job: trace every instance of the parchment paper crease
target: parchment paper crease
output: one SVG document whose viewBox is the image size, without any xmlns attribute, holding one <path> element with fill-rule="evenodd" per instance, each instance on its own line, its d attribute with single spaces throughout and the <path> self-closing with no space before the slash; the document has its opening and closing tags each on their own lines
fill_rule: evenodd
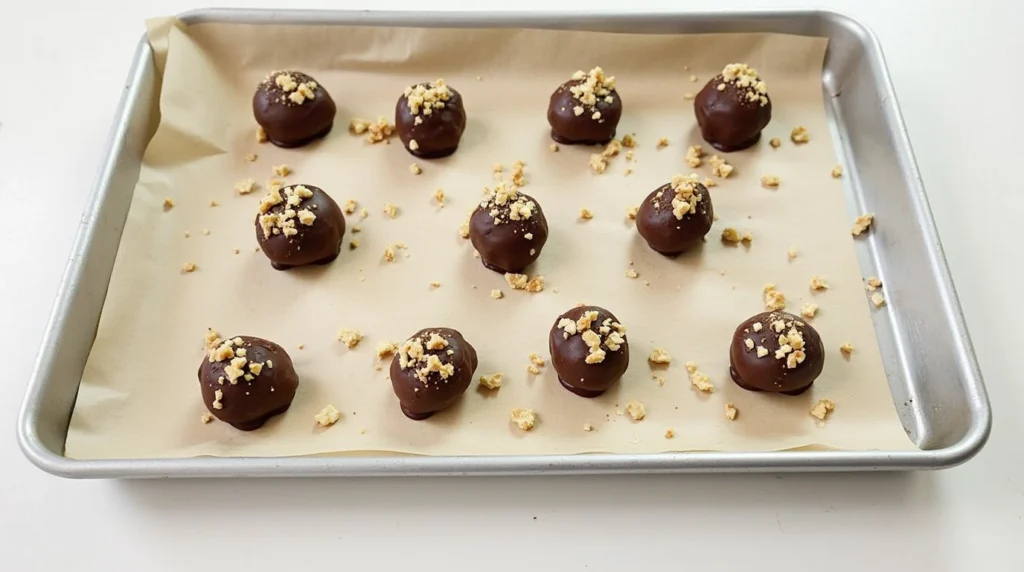
<svg viewBox="0 0 1024 572">
<path fill-rule="evenodd" d="M 68 457 L 282 456 L 379 451 L 433 455 L 463 455 L 712 450 L 759 451 L 813 446 L 844 449 L 913 448 L 900 425 L 890 396 L 849 231 L 854 213 L 845 212 L 841 181 L 829 176 L 836 160 L 827 132 L 820 78 L 826 39 L 770 35 L 658 36 L 528 30 L 463 30 L 261 26 L 206 24 L 185 27 L 164 21 L 152 22 L 151 39 L 164 66 L 160 125 L 145 155 L 96 339 L 83 377 L 66 444 Z M 686 92 L 695 92 L 728 62 L 749 62 L 768 83 L 775 115 L 756 148 L 727 156 L 736 173 L 711 190 L 718 221 L 701 251 L 671 261 L 650 251 L 624 215 L 676 172 L 711 176 L 708 164 L 693 170 L 682 159 L 688 145 L 701 143 Z M 196 376 L 205 328 L 272 339 L 288 348 L 302 381 L 291 411 L 249 434 L 218 422 L 205 425 Z M 734 325 L 763 309 L 761 289 L 771 281 L 788 296 L 791 312 L 810 300 L 822 307 L 813 323 L 827 344 L 826 368 L 811 392 L 797 398 L 745 392 L 729 381 L 727 350 Z M 329 266 L 278 273 L 255 248 L 253 219 L 273 166 L 281 163 L 295 171 L 285 181 L 320 185 L 340 203 L 353 198 L 371 214 L 365 221 L 352 216 L 346 238 L 361 242 Z M 548 287 L 538 295 L 510 290 L 501 276 L 483 268 L 456 230 L 485 187 L 493 184 L 492 165 L 526 161 L 527 192 L 543 204 L 552 234 L 532 274 L 544 275 Z M 481 374 L 504 372 L 506 382 L 494 393 L 472 387 L 453 409 L 421 423 L 402 416 L 384 370 L 375 371 L 374 347 L 383 339 L 398 341 L 427 326 L 455 326 L 479 350 Z M 618 386 L 600 399 L 581 399 L 561 389 L 549 365 L 536 378 L 526 373 L 529 352 L 547 357 L 547 333 L 555 317 L 580 301 L 608 307 L 627 325 L 633 362 Z M 616 77 L 625 109 L 618 134 L 636 133 L 635 161 L 614 157 L 605 175 L 594 175 L 587 166 L 592 147 L 551 150 L 545 113 L 549 93 L 575 71 L 598 65 Z M 443 77 L 464 95 L 469 121 L 460 150 L 450 159 L 423 162 L 408 155 L 397 140 L 375 146 L 345 131 L 350 117 L 393 117 L 394 103 L 406 84 Z M 324 141 L 301 150 L 284 150 L 256 143 L 250 103 L 254 87 L 270 69 L 306 70 L 328 89 L 340 107 L 333 132 Z M 694 360 L 717 386 L 711 396 L 692 390 L 684 366 Z M 541 420 L 529 434 L 510 425 L 509 411 L 515 407 L 535 408 Z M 718 237 L 727 225 L 755 235 L 750 248 L 724 245 Z M 316 428 L 312 416 L 330 402 L 344 413 L 330 429 Z M 654 346 L 665 347 L 674 358 L 669 368 L 653 370 L 645 359 Z M 838 406 L 823 427 L 807 411 L 824 396 Z M 366 339 L 351 351 L 335 339 L 339 328 L 359 328 Z M 644 402 L 648 416 L 638 423 L 619 413 L 630 399 Z M 388 264 L 381 259 L 385 246 L 402 241 L 409 256 Z M 251 176 L 263 187 L 251 196 L 235 196 L 233 184 Z M 808 128 L 812 142 L 796 147 L 787 136 L 797 124 Z M 832 288 L 816 295 L 807 286 L 813 274 L 826 278 Z M 758 181 L 766 173 L 782 178 L 779 190 L 765 190 Z M 381 216 L 385 201 L 399 206 L 394 221 Z M 727 401 L 741 412 L 734 422 L 724 418 Z M 447 206 L 438 208 L 431 194 L 443 187 Z M 857 348 L 848 361 L 838 351 L 844 341 Z M 580 208 L 592 210 L 593 220 L 578 221 Z M 184 262 L 196 262 L 197 272 L 181 274 Z M 177 206 L 164 213 L 163 197 L 172 197 Z M 766 143 L 773 136 L 784 141 L 776 151 Z M 492 300 L 490 290 L 503 289 L 506 298 Z M 624 277 L 631 261 L 640 278 Z M 424 172 L 415 177 L 408 168 L 416 161 Z M 660 137 L 671 140 L 667 149 L 655 149 Z"/>
</svg>

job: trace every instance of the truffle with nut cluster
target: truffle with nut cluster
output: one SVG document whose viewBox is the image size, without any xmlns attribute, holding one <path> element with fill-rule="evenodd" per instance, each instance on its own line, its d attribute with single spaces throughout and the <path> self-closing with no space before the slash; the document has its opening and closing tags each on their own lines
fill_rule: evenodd
<svg viewBox="0 0 1024 572">
<path fill-rule="evenodd" d="M 552 364 L 563 387 L 577 395 L 589 398 L 600 396 L 617 382 L 626 371 L 629 361 L 629 351 L 625 328 L 612 313 L 602 307 L 581 305 L 571 309 L 557 318 L 549 333 L 549 348 Z"/>
<path fill-rule="evenodd" d="M 694 101 L 695 114 L 703 139 L 720 151 L 727 152 L 742 150 L 752 146 L 759 140 L 761 132 L 770 122 L 772 107 L 765 82 L 760 79 L 756 70 L 743 63 L 734 63 L 726 66 L 721 73 L 712 78 L 697 95 Z"/>
<path fill-rule="evenodd" d="M 422 329 L 400 345 L 390 367 L 390 377 L 393 389 L 399 400 L 401 411 L 412 420 L 422 420 L 450 406 L 466 391 L 473 379 L 478 363 L 476 351 L 457 330 L 442 327 Z"/>
<path fill-rule="evenodd" d="M 714 220 L 714 212 L 710 194 L 704 185 L 697 181 L 695 177 L 676 175 L 672 180 L 654 191 L 641 203 L 636 219 L 636 228 L 652 250 L 667 256 L 678 255 L 699 245 L 711 228 Z"/>
<path fill-rule="evenodd" d="M 551 138 L 559 143 L 589 145 L 606 144 L 613 139 L 622 114 L 622 101 L 616 89 L 615 77 L 606 76 L 601 67 L 595 67 L 589 72 L 577 71 L 570 80 L 558 87 L 550 97 L 547 115 L 551 130 Z"/>
<path fill-rule="evenodd" d="M 299 147 L 326 136 L 331 130 L 336 113 L 336 105 L 327 91 L 311 76 L 297 71 L 283 70 L 272 72 L 259 84 L 253 97 L 253 111 L 256 121 L 264 130 L 269 141 L 278 146 L 286 148 Z"/>
<path fill-rule="evenodd" d="M 250 431 L 260 428 L 272 417 L 285 412 L 289 407 L 295 395 L 299 380 L 289 356 L 281 346 L 273 342 L 253 336 L 236 336 L 225 339 L 215 339 L 211 341 L 208 356 L 203 359 L 198 371 L 198 376 L 204 403 L 212 415 L 240 430 Z"/>
<path fill-rule="evenodd" d="M 399 137 L 408 151 L 415 156 L 426 159 L 446 157 L 454 153 L 458 147 L 465 128 L 467 119 L 462 97 L 459 92 L 447 85 L 442 78 L 432 82 L 422 83 L 407 87 L 398 100 L 395 112 L 395 127 Z"/>
<path fill-rule="evenodd" d="M 484 266 L 492 270 L 503 273 L 519 273 L 537 259 L 548 237 L 548 224 L 539 203 L 530 196 L 520 192 L 514 184 L 501 182 L 482 200 L 470 217 L 469 237 Z"/>
<path fill-rule="evenodd" d="M 313 264 L 327 264 L 338 256 L 346 226 L 344 215 L 335 201 L 321 189 L 315 186 L 298 184 L 272 190 L 261 200 L 255 222 L 256 237 L 261 248 L 276 270 L 285 270 L 293 267 Z"/>
<path fill-rule="evenodd" d="M 824 368 L 825 352 L 821 338 L 815 329 L 798 316 L 780 311 L 759 313 L 742 323 L 735 329 L 730 348 L 730 374 L 735 383 L 743 389 L 781 393 L 788 395 L 798 395 L 809 389 Z"/>
</svg>

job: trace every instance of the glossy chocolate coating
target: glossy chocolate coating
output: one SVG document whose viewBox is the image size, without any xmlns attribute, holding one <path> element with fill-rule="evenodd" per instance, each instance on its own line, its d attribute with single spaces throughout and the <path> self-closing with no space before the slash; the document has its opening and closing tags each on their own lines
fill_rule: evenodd
<svg viewBox="0 0 1024 572">
<path fill-rule="evenodd" d="M 788 395 L 798 395 L 809 389 L 824 367 L 825 351 L 819 333 L 802 318 L 785 312 L 777 311 L 758 314 L 740 324 L 734 332 L 730 348 L 730 374 L 735 383 L 742 388 L 753 391 L 779 392 Z M 786 358 L 777 359 L 774 354 L 780 347 L 779 336 L 788 333 L 792 327 L 802 334 L 804 360 L 792 368 L 788 367 Z M 780 319 L 786 325 L 780 333 L 776 331 L 772 324 Z M 769 353 L 761 358 L 756 355 L 758 346 L 765 347 Z M 746 339 L 752 340 L 755 348 L 747 349 Z M 760 323 L 762 328 L 759 332 L 754 330 L 754 323 Z"/>
<path fill-rule="evenodd" d="M 761 132 L 770 122 L 772 106 L 769 97 L 766 104 L 762 105 L 757 101 L 751 101 L 744 97 L 745 91 L 732 83 L 725 83 L 721 74 L 710 80 L 697 95 L 694 101 L 695 114 L 703 139 L 715 148 L 724 152 L 738 151 L 752 146 L 759 140 Z M 727 87 L 720 91 L 717 87 L 723 83 Z"/>
<path fill-rule="evenodd" d="M 452 328 L 425 328 L 414 334 L 408 341 L 419 340 L 424 347 L 424 356 L 436 356 L 445 364 L 454 365 L 453 373 L 444 379 L 440 372 L 432 371 L 421 378 L 418 369 L 423 367 L 425 363 L 414 363 L 403 369 L 401 365 L 404 352 L 402 348 L 394 357 L 390 367 L 390 376 L 393 389 L 399 400 L 402 412 L 412 420 L 422 420 L 450 406 L 466 391 L 473 379 L 478 363 L 476 350 L 464 338 L 461 333 Z M 432 334 L 436 334 L 447 341 L 448 345 L 441 349 L 426 349 L 426 342 Z"/>
<path fill-rule="evenodd" d="M 531 197 L 523 193 L 517 193 L 520 201 L 534 204 L 532 215 L 528 219 L 513 220 L 509 218 L 509 203 L 497 206 L 491 199 L 485 206 L 482 202 L 470 217 L 470 239 L 474 247 L 479 253 L 483 265 L 492 270 L 503 273 L 519 273 L 532 263 L 539 257 L 548 237 L 548 225 L 540 205 Z M 496 217 L 491 214 L 497 208 L 499 223 L 494 222 Z M 527 234 L 533 238 L 527 239 Z"/>
<path fill-rule="evenodd" d="M 618 350 L 610 351 L 603 341 L 600 349 L 605 351 L 605 358 L 602 362 L 590 364 L 585 361 L 591 350 L 581 336 L 582 332 L 566 336 L 566 332 L 557 325 L 564 317 L 577 322 L 587 311 L 597 311 L 598 317 L 591 324 L 589 329 L 597 333 L 604 322 L 609 319 L 613 322 L 618 322 L 617 318 L 608 310 L 595 306 L 581 306 L 569 310 L 556 319 L 549 333 L 549 349 L 552 365 L 556 372 L 561 385 L 571 392 L 582 397 L 591 398 L 601 395 L 619 380 L 626 371 L 629 361 L 628 341 L 624 341 Z"/>
<path fill-rule="evenodd" d="M 557 88 L 550 98 L 547 116 L 551 129 L 551 136 L 557 143 L 588 145 L 605 144 L 613 140 L 622 112 L 622 102 L 617 90 L 611 90 L 612 103 L 608 103 L 603 99 L 599 99 L 593 109 L 585 105 L 585 112 L 577 116 L 574 111 L 575 106 L 581 106 L 580 101 L 575 98 L 570 88 L 587 80 L 570 80 Z M 598 120 L 592 118 L 595 109 L 602 114 Z"/>
<path fill-rule="evenodd" d="M 256 363 L 264 364 L 258 375 L 252 375 L 247 367 L 241 369 L 253 377 L 250 381 L 240 376 L 233 385 L 224 370 L 232 363 L 230 359 L 213 362 L 205 356 L 198 370 L 198 376 L 204 403 L 211 414 L 218 419 L 240 430 L 249 431 L 260 428 L 271 417 L 286 412 L 295 396 L 299 381 L 290 357 L 280 345 L 261 338 L 249 336 L 238 336 L 244 342 L 239 346 L 234 346 L 234 350 L 245 348 L 247 364 Z M 218 389 L 222 394 L 219 401 L 216 396 Z M 220 408 L 215 408 L 215 402 L 219 402 Z"/>
<path fill-rule="evenodd" d="M 266 236 L 260 224 L 260 214 L 256 218 L 255 227 L 257 240 L 261 248 L 276 270 L 285 270 L 293 267 L 314 264 L 326 264 L 332 262 L 340 252 L 342 239 L 346 228 L 346 221 L 340 208 L 334 200 L 320 188 L 309 185 L 290 185 L 279 190 L 284 197 L 286 189 L 302 186 L 312 191 L 313 195 L 301 203 L 297 208 L 311 210 L 316 216 L 313 224 L 308 226 L 297 222 L 295 226 L 298 234 L 287 236 L 283 233 Z M 284 201 L 269 209 L 269 213 L 282 214 L 289 207 Z"/>
<path fill-rule="evenodd" d="M 671 183 L 666 183 L 647 196 L 638 209 L 635 228 L 653 250 L 667 256 L 675 256 L 699 245 L 712 226 L 714 218 L 713 207 L 710 194 L 701 183 L 694 184 L 694 194 L 700 197 L 693 213 L 685 213 L 681 219 L 677 218 L 673 211 L 672 201 L 676 194 Z"/>
<path fill-rule="evenodd" d="M 458 91 L 448 86 L 450 95 L 443 108 L 433 109 L 428 116 L 421 111 L 415 115 L 410 110 L 407 96 L 403 94 L 397 101 L 395 111 L 395 121 L 396 131 L 405 148 L 413 155 L 424 159 L 441 158 L 453 154 L 457 149 L 466 125 L 467 118 L 462 98 Z M 412 140 L 416 140 L 416 149 L 409 148 Z M 421 124 L 416 124 L 416 117 L 421 118 Z M 429 88 L 431 84 L 418 84 Z"/>
<path fill-rule="evenodd" d="M 295 71 L 279 71 L 273 73 L 258 86 L 253 98 L 253 112 L 257 123 L 263 127 L 269 141 L 280 147 L 289 148 L 302 146 L 327 135 L 331 130 L 336 113 L 336 105 L 328 92 L 314 79 L 306 74 Z M 291 92 L 284 91 L 276 82 L 276 78 L 283 74 L 288 74 L 299 84 L 312 81 L 317 84 L 313 92 L 314 97 L 298 104 L 288 98 Z"/>
</svg>

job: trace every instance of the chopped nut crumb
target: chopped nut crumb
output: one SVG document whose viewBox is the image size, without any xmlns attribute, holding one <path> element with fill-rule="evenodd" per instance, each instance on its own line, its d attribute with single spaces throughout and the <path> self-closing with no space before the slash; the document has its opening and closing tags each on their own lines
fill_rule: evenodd
<svg viewBox="0 0 1024 572">
<path fill-rule="evenodd" d="M 388 262 L 393 262 L 396 257 L 395 245 L 388 245 L 385 250 L 383 255 L 383 259 Z"/>
<path fill-rule="evenodd" d="M 593 218 L 593 214 L 589 210 L 585 208 L 581 208 L 579 212 L 579 218 L 583 220 L 589 220 Z"/>
<path fill-rule="evenodd" d="M 182 273 L 191 273 L 193 272 L 198 268 L 194 262 L 186 262 L 182 267 Z"/>
<path fill-rule="evenodd" d="M 535 426 L 537 419 L 537 414 L 531 409 L 516 408 L 511 411 L 510 417 L 513 423 L 522 431 L 529 431 Z"/>
<path fill-rule="evenodd" d="M 880 308 L 886 304 L 885 298 L 881 292 L 874 292 L 870 298 L 875 307 Z"/>
<path fill-rule="evenodd" d="M 347 214 L 353 214 L 357 207 L 357 203 L 354 199 L 350 199 L 346 201 L 343 207 L 344 212 Z"/>
<path fill-rule="evenodd" d="M 625 408 L 627 413 L 636 421 L 642 420 L 646 414 L 646 410 L 643 403 L 636 401 L 629 401 Z"/>
<path fill-rule="evenodd" d="M 493 299 L 500 299 L 504 297 L 504 296 L 503 292 L 499 289 L 492 289 L 490 293 L 490 297 Z"/>
<path fill-rule="evenodd" d="M 664 386 L 666 382 L 665 378 L 662 376 L 658 374 L 653 374 L 651 378 L 657 382 L 658 382 L 659 386 Z"/>
<path fill-rule="evenodd" d="M 513 289 L 520 290 L 524 290 L 530 292 L 539 292 L 543 290 L 544 284 L 544 277 L 538 276 L 531 278 L 524 274 L 506 273 L 505 278 L 507 282 Z"/>
<path fill-rule="evenodd" d="M 692 100 L 695 98 L 695 94 L 691 92 L 687 92 L 682 95 L 684 100 Z"/>
<path fill-rule="evenodd" d="M 612 139 L 605 148 L 602 152 L 602 156 L 609 158 L 617 156 L 620 153 L 623 146 L 619 140 Z"/>
<path fill-rule="evenodd" d="M 623 147 L 627 148 L 632 149 L 636 147 L 637 143 L 635 139 L 635 134 L 627 134 L 622 137 L 621 143 Z"/>
<path fill-rule="evenodd" d="M 234 187 L 235 192 L 239 195 L 246 195 L 252 193 L 256 188 L 256 184 L 255 180 L 251 178 L 247 178 L 236 183 Z"/>
<path fill-rule="evenodd" d="M 214 409 L 219 410 L 223 409 L 222 399 L 223 397 L 223 390 L 217 389 L 214 393 L 215 398 L 211 405 Z"/>
<path fill-rule="evenodd" d="M 607 168 L 608 164 L 607 158 L 601 154 L 592 154 L 589 161 L 589 165 L 592 171 L 597 174 L 603 174 Z"/>
<path fill-rule="evenodd" d="M 694 168 L 698 167 L 702 164 L 703 150 L 702 145 L 693 145 L 688 147 L 685 156 L 685 161 L 689 166 Z"/>
<path fill-rule="evenodd" d="M 788 256 L 789 260 L 793 260 L 797 258 L 798 254 L 796 250 L 794 248 L 790 248 L 788 251 Z"/>
<path fill-rule="evenodd" d="M 821 399 L 811 408 L 810 413 L 811 415 L 820 420 L 825 420 L 826 416 L 835 409 L 835 403 L 829 399 Z"/>
<path fill-rule="evenodd" d="M 266 142 L 268 139 L 266 132 L 262 126 L 258 126 L 256 133 L 256 142 L 261 144 Z"/>
<path fill-rule="evenodd" d="M 866 279 L 866 289 L 869 291 L 875 291 L 881 288 L 882 284 L 881 280 L 873 276 Z"/>
<path fill-rule="evenodd" d="M 697 364 L 693 362 L 686 362 L 685 366 L 689 374 L 689 378 L 692 386 L 702 392 L 709 393 L 714 392 L 714 386 L 710 381 L 707 375 L 697 369 Z"/>
<path fill-rule="evenodd" d="M 208 229 L 203 228 L 202 233 L 204 235 L 210 235 L 211 233 L 212 232 Z"/>
<path fill-rule="evenodd" d="M 332 405 L 329 404 L 313 417 L 314 419 L 319 426 L 324 427 L 328 427 L 336 423 L 340 419 L 341 415 L 340 411 Z"/>
<path fill-rule="evenodd" d="M 360 118 L 354 118 L 350 120 L 349 127 L 349 132 L 355 135 L 367 134 L 366 140 L 373 144 L 385 141 L 395 133 L 395 126 L 387 121 L 386 117 L 380 116 L 374 123 Z"/>
<path fill-rule="evenodd" d="M 709 178 L 705 178 L 702 183 L 705 187 L 709 188 L 717 186 L 717 183 L 713 180 Z"/>
<path fill-rule="evenodd" d="M 365 208 L 364 208 L 360 210 L 360 219 L 364 219 L 368 218 L 369 214 L 369 211 Z"/>
<path fill-rule="evenodd" d="M 774 284 L 769 283 L 764 286 L 763 291 L 765 307 L 771 310 L 783 310 L 786 306 L 786 302 L 785 295 L 776 289 Z"/>
<path fill-rule="evenodd" d="M 658 140 L 658 141 L 656 145 L 656 149 L 659 150 L 668 146 L 670 142 L 668 138 L 663 137 Z"/>
<path fill-rule="evenodd" d="M 495 373 L 491 375 L 482 375 L 479 379 L 479 385 L 480 385 L 488 389 L 499 389 L 502 383 L 503 373 Z"/>
<path fill-rule="evenodd" d="M 802 126 L 798 126 L 792 130 L 790 137 L 793 142 L 798 144 L 805 143 L 809 142 L 809 134 L 806 128 Z"/>
<path fill-rule="evenodd" d="M 245 160 L 248 162 L 254 162 L 257 160 L 258 156 L 254 153 L 250 153 L 245 156 Z"/>
<path fill-rule="evenodd" d="M 752 233 L 748 231 L 742 234 L 734 228 L 730 227 L 726 227 L 722 232 L 721 237 L 721 241 L 729 243 L 742 243 L 749 245 L 753 239 Z"/>
<path fill-rule="evenodd" d="M 842 354 L 848 356 L 854 352 L 854 346 L 849 342 L 844 342 L 839 348 Z"/>
<path fill-rule="evenodd" d="M 818 276 L 813 276 L 810 281 L 810 288 L 815 291 L 822 290 L 828 290 L 829 286 L 828 282 Z"/>
<path fill-rule="evenodd" d="M 437 202 L 439 206 L 443 208 L 445 205 L 445 194 L 443 189 L 437 188 L 433 193 L 433 199 Z"/>
<path fill-rule="evenodd" d="M 842 177 L 843 173 L 843 167 L 839 165 L 838 165 L 833 168 L 831 172 L 831 176 L 834 178 L 838 178 Z"/>
<path fill-rule="evenodd" d="M 201 417 L 200 419 L 202 424 L 208 424 L 212 422 L 213 418 L 209 413 L 204 413 Z"/>
<path fill-rule="evenodd" d="M 627 278 L 634 279 L 638 278 L 639 274 L 637 273 L 635 269 L 630 268 L 625 271 L 625 275 Z"/>
<path fill-rule="evenodd" d="M 171 209 L 175 206 L 175 203 L 173 199 L 169 197 L 165 197 L 163 201 L 163 207 L 164 211 L 167 211 Z"/>
<path fill-rule="evenodd" d="M 278 176 L 283 177 L 287 177 L 292 171 L 286 163 L 281 165 L 276 165 L 272 167 L 273 173 Z"/>
<path fill-rule="evenodd" d="M 189 238 L 191 235 L 189 231 L 184 231 L 184 236 L 185 238 Z M 257 246 L 257 250 L 258 252 L 258 248 Z"/>
<path fill-rule="evenodd" d="M 760 180 L 762 186 L 768 188 L 778 188 L 781 182 L 779 177 L 774 175 L 763 175 Z"/>
<path fill-rule="evenodd" d="M 725 407 L 725 415 L 727 419 L 731 420 L 735 420 L 738 414 L 738 409 L 731 403 L 727 403 Z"/>
<path fill-rule="evenodd" d="M 773 138 L 769 140 L 769 145 L 774 149 L 778 149 L 781 145 L 781 140 L 777 138 Z"/>
<path fill-rule="evenodd" d="M 536 366 L 542 367 L 546 365 L 546 361 L 537 354 L 535 353 L 530 353 L 528 357 L 531 363 Z"/>
<path fill-rule="evenodd" d="M 355 348 L 363 338 L 362 334 L 358 329 L 342 328 L 338 335 L 338 340 L 345 344 L 349 348 Z"/>
<path fill-rule="evenodd" d="M 626 215 L 627 219 L 632 221 L 636 219 L 638 214 L 638 207 L 634 206 L 627 209 Z"/>
<path fill-rule="evenodd" d="M 801 315 L 806 318 L 811 319 L 815 317 L 817 312 L 819 308 L 819 304 L 809 303 L 804 303 L 801 308 Z"/>
<path fill-rule="evenodd" d="M 723 159 L 717 155 L 713 155 L 709 160 L 712 167 L 712 175 L 722 178 L 727 178 L 732 174 L 734 167 L 730 165 Z"/>
<path fill-rule="evenodd" d="M 585 423 L 583 426 L 583 431 L 587 432 L 591 432 L 594 430 L 594 426 L 589 423 Z"/>
<path fill-rule="evenodd" d="M 410 165 L 409 169 L 412 174 L 417 175 L 421 174 L 422 173 L 422 169 L 420 168 L 418 164 L 414 163 Z"/>
<path fill-rule="evenodd" d="M 349 248 L 350 250 L 354 250 L 358 248 L 360 244 L 360 242 L 358 239 L 354 239 L 349 242 Z"/>
<path fill-rule="evenodd" d="M 430 282 L 430 288 L 432 289 L 436 289 L 440 287 L 441 285 L 441 283 L 437 281 L 432 281 L 434 282 Z"/>
<path fill-rule="evenodd" d="M 377 359 L 380 360 L 387 356 L 391 355 L 398 351 L 398 344 L 392 341 L 383 341 L 378 343 L 376 350 Z"/>
<path fill-rule="evenodd" d="M 392 219 L 396 218 L 398 212 L 398 208 L 394 205 L 390 203 L 384 203 L 383 208 L 383 212 L 386 218 Z"/>
<path fill-rule="evenodd" d="M 671 357 L 667 350 L 663 348 L 657 347 L 652 350 L 652 351 L 648 359 L 651 363 L 660 364 L 669 364 L 671 361 Z"/>
<path fill-rule="evenodd" d="M 873 222 L 873 214 L 869 213 L 856 217 L 851 231 L 854 236 L 859 236 L 871 226 Z"/>
</svg>

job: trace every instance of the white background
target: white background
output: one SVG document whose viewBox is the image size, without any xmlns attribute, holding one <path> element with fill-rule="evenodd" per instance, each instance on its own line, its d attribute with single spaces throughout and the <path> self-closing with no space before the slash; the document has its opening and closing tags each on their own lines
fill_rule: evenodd
<svg viewBox="0 0 1024 572">
<path fill-rule="evenodd" d="M 0 0 L 0 191 L 7 209 L 0 230 L 4 245 L 0 259 L 0 352 L 0 570 L 179 570 L 212 568 L 284 571 L 310 569 L 368 570 L 388 568 L 395 558 L 420 570 L 808 569 L 813 570 L 1024 570 L 1024 421 L 1024 382 L 1017 367 L 1024 313 L 1019 229 L 1024 213 L 1020 136 L 1024 133 L 1023 3 L 1018 0 L 933 1 L 837 0 L 816 3 L 857 17 L 874 29 L 882 42 L 994 407 L 994 433 L 986 449 L 967 465 L 941 473 L 363 480 L 233 480 L 125 482 L 78 482 L 53 478 L 32 467 L 17 450 L 13 428 L 34 357 L 103 148 L 143 19 L 203 6 L 187 0 L 60 2 Z M 558 9 L 708 9 L 806 7 L 807 2 L 563 0 Z M 328 0 L 241 2 L 216 0 L 222 6 L 408 9 L 468 9 L 488 4 L 469 0 L 342 2 Z M 554 2 L 521 0 L 502 9 L 543 9 Z"/>
</svg>

